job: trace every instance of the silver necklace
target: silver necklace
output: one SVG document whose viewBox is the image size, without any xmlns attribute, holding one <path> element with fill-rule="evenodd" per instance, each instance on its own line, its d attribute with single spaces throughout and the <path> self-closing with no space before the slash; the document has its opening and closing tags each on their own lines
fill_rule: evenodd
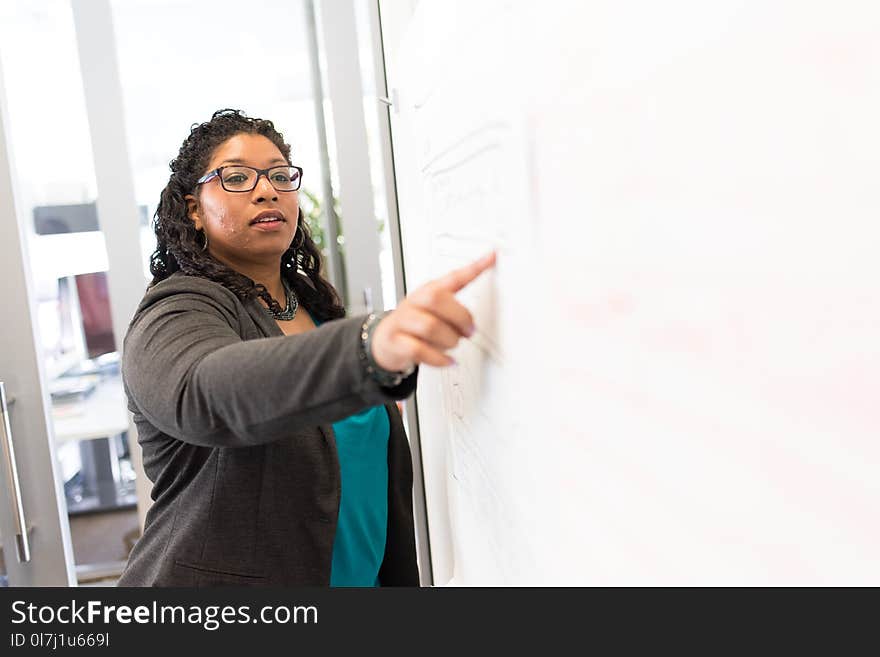
<svg viewBox="0 0 880 657">
<path fill-rule="evenodd" d="M 294 319 L 298 308 L 298 298 L 286 279 L 282 275 L 282 283 L 285 291 L 286 299 L 286 306 L 284 310 L 279 312 L 274 311 L 270 308 L 265 308 L 275 319 L 285 321 Z"/>
</svg>

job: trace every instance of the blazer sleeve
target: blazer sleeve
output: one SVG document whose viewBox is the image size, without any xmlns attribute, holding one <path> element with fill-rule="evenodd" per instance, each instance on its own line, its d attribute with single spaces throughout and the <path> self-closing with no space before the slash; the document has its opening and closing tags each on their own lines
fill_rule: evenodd
<svg viewBox="0 0 880 657">
<path fill-rule="evenodd" d="M 415 388 L 417 371 L 395 388 L 382 388 L 366 374 L 359 358 L 360 327 L 365 317 L 355 317 L 327 322 L 305 334 L 245 340 L 239 335 L 235 314 L 216 298 L 196 292 L 178 293 L 154 303 L 140 312 L 130 326 L 124 342 L 122 370 L 126 392 L 144 418 L 165 434 L 194 445 L 217 447 L 246 447 L 290 437 L 297 429 L 331 423 L 372 406 L 408 396 Z"/>
</svg>

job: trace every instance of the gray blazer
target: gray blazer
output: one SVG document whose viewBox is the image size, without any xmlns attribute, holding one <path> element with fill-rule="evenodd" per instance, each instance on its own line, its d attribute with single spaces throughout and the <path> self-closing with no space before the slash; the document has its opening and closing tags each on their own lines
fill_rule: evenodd
<svg viewBox="0 0 880 657">
<path fill-rule="evenodd" d="M 219 283 L 178 272 L 146 291 L 125 336 L 122 374 L 154 500 L 147 515 L 144 533 L 134 547 L 119 586 L 205 586 L 218 585 L 281 586 L 328 585 L 340 497 L 340 471 L 332 423 L 374 405 L 384 404 L 390 419 L 387 547 L 379 576 L 382 585 L 418 585 L 412 511 L 412 459 L 400 415 L 393 401 L 407 397 L 415 389 L 417 372 L 393 389 L 381 388 L 366 375 L 358 358 L 360 316 L 331 321 L 305 334 L 287 337 L 256 300 L 243 302 Z"/>
</svg>

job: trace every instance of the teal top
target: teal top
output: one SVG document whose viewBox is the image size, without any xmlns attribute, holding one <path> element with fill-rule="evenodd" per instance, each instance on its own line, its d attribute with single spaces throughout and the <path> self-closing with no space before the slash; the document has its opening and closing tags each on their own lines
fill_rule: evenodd
<svg viewBox="0 0 880 657">
<path fill-rule="evenodd" d="M 342 494 L 332 555 L 331 586 L 379 586 L 378 574 L 383 560 L 387 535 L 388 497 L 388 467 L 387 460 L 390 425 L 385 406 L 375 406 L 333 424 L 341 471 Z"/>
<path fill-rule="evenodd" d="M 355 587 L 380 586 L 378 575 L 384 556 L 387 532 L 388 504 L 388 449 L 390 423 L 385 406 L 374 406 L 333 424 L 341 473 L 341 499 L 332 555 L 331 586 Z"/>
</svg>

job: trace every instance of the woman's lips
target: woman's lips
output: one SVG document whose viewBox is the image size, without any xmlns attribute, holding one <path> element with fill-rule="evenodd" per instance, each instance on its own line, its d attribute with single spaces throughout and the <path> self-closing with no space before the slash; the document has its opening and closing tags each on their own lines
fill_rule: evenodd
<svg viewBox="0 0 880 657">
<path fill-rule="evenodd" d="M 275 209 L 269 209 L 261 212 L 254 217 L 250 222 L 252 226 L 266 232 L 276 232 L 280 230 L 282 224 L 286 223 L 282 211 Z"/>
<path fill-rule="evenodd" d="M 285 222 L 279 219 L 273 219 L 273 220 L 257 222 L 252 224 L 253 227 L 264 231 L 276 231 L 280 229 Z"/>
</svg>

